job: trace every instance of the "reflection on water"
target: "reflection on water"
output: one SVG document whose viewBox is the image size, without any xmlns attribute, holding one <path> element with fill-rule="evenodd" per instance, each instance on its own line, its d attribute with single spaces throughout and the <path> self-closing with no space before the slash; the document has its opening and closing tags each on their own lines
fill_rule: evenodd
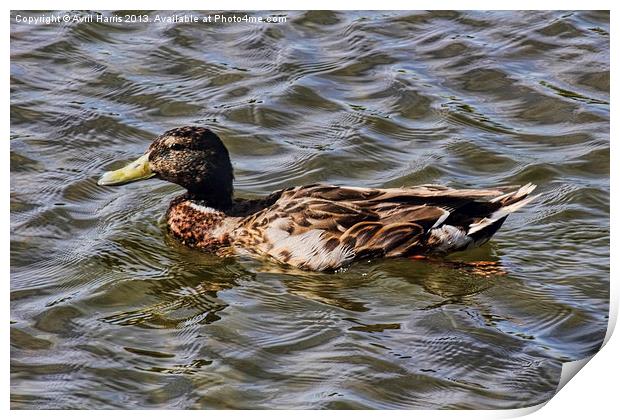
<svg viewBox="0 0 620 420">
<path fill-rule="evenodd" d="M 130 25 L 95 23 L 29 26 L 11 21 L 11 403 L 13 408 L 508 408 L 538 404 L 553 395 L 562 362 L 590 355 L 599 348 L 607 325 L 609 288 L 609 14 L 605 12 L 284 12 L 287 23 L 211 25 L 179 24 Z M 391 260 L 362 262 L 335 274 L 302 272 L 245 256 L 220 258 L 182 247 L 167 234 L 161 216 L 180 188 L 154 180 L 113 189 L 96 186 L 101 172 L 141 154 L 156 134 L 181 124 L 207 124 L 220 134 L 232 154 L 237 194 L 250 198 L 287 186 L 316 182 L 389 187 L 427 183 L 466 187 L 537 183 L 543 196 L 508 220 L 495 239 L 479 249 L 444 261 Z"/>
</svg>

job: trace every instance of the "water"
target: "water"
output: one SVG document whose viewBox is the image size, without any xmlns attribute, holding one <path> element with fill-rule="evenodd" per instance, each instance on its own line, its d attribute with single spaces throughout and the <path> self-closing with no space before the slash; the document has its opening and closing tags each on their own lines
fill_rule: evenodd
<svg viewBox="0 0 620 420">
<path fill-rule="evenodd" d="M 11 23 L 11 404 L 13 408 L 515 408 L 549 400 L 558 382 L 562 362 L 589 356 L 599 348 L 606 330 L 609 298 L 609 12 L 312 12 L 252 12 L 250 16 L 284 16 L 285 23 L 191 24 L 134 24 L 80 23 L 32 25 L 16 22 L 15 17 L 41 15 L 13 11 Z M 467 188 L 536 182 L 542 195 L 536 202 L 509 218 L 494 240 L 476 251 L 451 257 L 455 261 L 497 260 L 507 275 L 482 274 L 448 265 L 405 260 L 363 262 L 337 274 L 300 272 L 248 257 L 220 258 L 182 247 L 167 234 L 162 218 L 170 200 L 182 189 L 155 179 L 112 189 L 95 185 L 101 173 L 140 155 L 157 134 L 185 124 L 207 125 L 220 134 L 232 154 L 238 196 L 255 197 L 283 187 L 318 182 L 379 187 L 434 183 Z"/>
</svg>

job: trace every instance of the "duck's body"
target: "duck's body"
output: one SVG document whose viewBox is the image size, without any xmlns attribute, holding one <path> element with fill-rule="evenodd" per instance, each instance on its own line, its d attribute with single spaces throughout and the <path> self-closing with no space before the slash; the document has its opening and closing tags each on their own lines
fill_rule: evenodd
<svg viewBox="0 0 620 420">
<path fill-rule="evenodd" d="M 134 164 L 102 178 L 102 185 L 126 182 L 128 175 L 118 172 L 138 169 L 149 173 L 129 176 L 129 180 L 156 175 L 188 187 L 188 193 L 174 200 L 169 207 L 166 218 L 171 233 L 186 245 L 217 253 L 227 253 L 231 250 L 244 250 L 257 254 L 266 255 L 282 263 L 309 270 L 333 270 L 360 259 L 422 255 L 442 255 L 478 246 L 488 240 L 499 228 L 509 214 L 531 201 L 529 195 L 535 187 L 530 184 L 506 193 L 506 188 L 490 189 L 455 189 L 434 185 L 387 189 L 344 187 L 319 184 L 289 188 L 275 192 L 263 199 L 247 200 L 232 198 L 232 172 L 224 175 L 210 172 L 227 171 L 230 162 L 224 148 L 225 156 L 211 159 L 220 163 L 209 166 L 212 162 L 200 161 L 208 173 L 188 170 L 185 174 L 170 158 L 184 159 L 186 163 L 195 166 L 195 156 L 188 154 L 193 150 L 204 154 L 206 158 L 222 152 L 223 144 L 211 131 L 200 128 L 187 127 L 167 132 L 155 141 L 145 156 Z M 227 181 L 223 193 L 213 187 L 217 181 L 213 176 Z M 185 150 L 185 155 L 169 153 L 166 148 L 177 151 Z M 182 143 L 186 149 L 177 148 Z"/>
<path fill-rule="evenodd" d="M 166 217 L 171 233 L 186 245 L 216 252 L 235 248 L 269 256 L 282 263 L 310 270 L 335 270 L 356 260 L 379 257 L 393 257 L 446 254 L 477 246 L 487 241 L 499 228 L 509 213 L 527 203 L 524 199 L 533 188 L 529 185 L 507 195 L 497 190 L 457 190 L 432 185 L 398 189 L 368 189 L 317 184 L 278 191 L 261 200 L 235 200 L 231 208 L 224 211 L 209 207 L 207 203 L 180 197 L 171 204 Z"/>
</svg>

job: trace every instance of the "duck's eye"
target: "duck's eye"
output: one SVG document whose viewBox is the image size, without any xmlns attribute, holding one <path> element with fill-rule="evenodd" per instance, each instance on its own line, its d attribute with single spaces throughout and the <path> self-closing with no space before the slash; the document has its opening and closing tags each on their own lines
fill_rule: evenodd
<svg viewBox="0 0 620 420">
<path fill-rule="evenodd" d="M 184 149 L 184 147 L 183 145 L 178 143 L 175 143 L 169 146 L 170 151 L 171 150 L 175 150 L 176 151 Z"/>
</svg>

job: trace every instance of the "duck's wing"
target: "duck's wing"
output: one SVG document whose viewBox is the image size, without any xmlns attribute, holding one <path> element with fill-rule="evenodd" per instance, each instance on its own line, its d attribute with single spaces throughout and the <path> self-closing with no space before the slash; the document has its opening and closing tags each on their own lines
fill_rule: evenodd
<svg viewBox="0 0 620 420">
<path fill-rule="evenodd" d="M 266 254 L 281 262 L 305 269 L 320 270 L 335 268 L 353 260 L 356 254 L 354 249 L 340 241 L 343 234 L 353 226 L 366 222 L 379 221 L 379 216 L 375 212 L 344 199 L 336 200 L 324 198 L 316 190 L 314 185 L 304 187 L 297 187 L 279 192 L 279 198 L 272 205 L 242 219 L 238 228 L 234 233 L 234 242 L 242 247 Z"/>
<path fill-rule="evenodd" d="M 282 262 L 302 268 L 321 270 L 337 268 L 355 259 L 384 255 L 389 256 L 408 255 L 422 250 L 429 232 L 450 221 L 464 227 L 465 232 L 472 223 L 484 224 L 483 219 L 491 216 L 503 204 L 492 199 L 509 199 L 511 193 L 507 194 L 502 190 L 456 190 L 441 186 L 429 185 L 407 188 L 374 189 L 370 188 L 340 187 L 319 184 L 308 186 L 291 188 L 278 193 L 278 199 L 271 205 L 243 219 L 237 232 L 237 243 L 258 250 Z"/>
</svg>

